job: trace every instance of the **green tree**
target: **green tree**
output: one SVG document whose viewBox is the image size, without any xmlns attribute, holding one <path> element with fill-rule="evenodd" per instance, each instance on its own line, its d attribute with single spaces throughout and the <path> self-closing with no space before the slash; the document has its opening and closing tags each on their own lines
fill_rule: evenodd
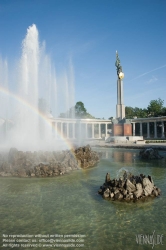
<svg viewBox="0 0 166 250">
<path fill-rule="evenodd" d="M 151 117 L 158 116 L 165 116 L 166 114 L 166 107 L 163 107 L 164 101 L 159 98 L 157 99 L 159 100 L 151 100 L 147 108 L 144 108 L 144 109 L 136 107 L 134 108 L 127 106 L 125 108 L 126 118 L 128 119 L 132 119 L 134 117 L 141 118 L 145 118 L 151 116 Z"/>
<path fill-rule="evenodd" d="M 97 119 L 95 117 L 88 113 L 86 113 L 84 117 L 86 119 Z"/>
<path fill-rule="evenodd" d="M 76 103 L 75 108 L 75 116 L 78 118 L 82 118 L 86 116 L 87 112 L 86 108 L 84 107 L 84 103 L 80 101 Z"/>
<path fill-rule="evenodd" d="M 134 111 L 134 116 L 135 116 L 139 118 L 146 118 L 147 116 L 147 109 L 144 109 L 136 107 L 132 110 Z"/>
<path fill-rule="evenodd" d="M 95 119 L 95 117 L 88 113 L 86 108 L 84 107 L 84 103 L 80 101 L 76 103 L 75 108 L 75 116 L 76 118 L 89 119 Z"/>
<path fill-rule="evenodd" d="M 72 118 L 76 117 L 74 118 L 87 119 L 95 119 L 95 117 L 88 113 L 85 107 L 84 108 L 84 103 L 80 101 L 78 102 L 77 102 L 75 106 L 70 108 L 66 113 L 61 113 L 59 116 L 59 117 L 64 118 Z"/>
<path fill-rule="evenodd" d="M 133 108 L 129 106 L 126 106 L 125 109 L 126 118 L 129 119 L 133 119 L 135 117 L 142 118 L 146 118 L 147 116 L 147 109 L 138 108 L 138 107 Z"/>
<path fill-rule="evenodd" d="M 158 100 L 151 100 L 147 108 L 149 116 L 153 116 L 152 117 L 163 115 L 164 107 L 163 108 L 164 100 L 161 100 L 161 98 L 158 98 Z"/>
<path fill-rule="evenodd" d="M 132 107 L 128 106 L 126 106 L 125 109 L 125 115 L 127 119 L 131 119 L 135 116 L 134 111 L 134 109 Z"/>
<path fill-rule="evenodd" d="M 166 116 L 166 107 L 164 107 L 162 111 L 162 116 Z"/>
</svg>

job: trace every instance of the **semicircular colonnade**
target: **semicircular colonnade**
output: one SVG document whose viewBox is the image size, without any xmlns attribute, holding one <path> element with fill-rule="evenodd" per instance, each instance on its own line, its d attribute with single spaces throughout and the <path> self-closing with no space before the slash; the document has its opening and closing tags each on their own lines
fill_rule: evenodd
<svg viewBox="0 0 166 250">
<path fill-rule="evenodd" d="M 111 131 L 111 126 L 112 122 L 111 120 L 91 119 L 83 119 L 63 118 L 50 118 L 52 123 L 52 130 L 55 137 L 57 136 L 56 131 L 58 131 L 62 134 L 67 138 L 71 139 L 75 139 L 81 136 L 82 137 L 86 139 L 101 139 L 107 137 L 108 135 Z"/>
<path fill-rule="evenodd" d="M 139 118 L 135 118 L 130 120 L 132 125 L 132 132 L 133 136 L 140 135 L 138 136 L 142 136 L 147 139 L 153 138 L 156 139 L 162 138 L 162 139 L 166 138 L 166 116 L 162 116 L 160 117 Z"/>
</svg>

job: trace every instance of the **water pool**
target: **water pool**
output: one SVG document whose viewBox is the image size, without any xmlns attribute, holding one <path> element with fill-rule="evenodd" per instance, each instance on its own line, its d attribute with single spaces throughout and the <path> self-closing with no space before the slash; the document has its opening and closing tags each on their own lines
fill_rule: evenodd
<svg viewBox="0 0 166 250">
<path fill-rule="evenodd" d="M 44 235 L 71 235 L 76 234 L 85 235 L 84 242 L 80 242 L 85 247 L 70 247 L 72 248 L 55 247 L 49 249 L 82 249 L 86 250 L 129 249 L 152 249 L 152 245 L 148 244 L 139 245 L 136 241 L 136 236 L 141 234 L 148 235 L 155 233 L 159 235 L 164 234 L 162 244 L 156 245 L 153 249 L 166 249 L 166 241 L 164 238 L 166 234 L 166 157 L 165 151 L 160 152 L 165 158 L 161 160 L 149 161 L 149 162 L 140 160 L 138 156 L 139 150 L 135 149 L 133 150 L 101 148 L 99 149 L 95 149 L 103 152 L 103 157 L 100 162 L 96 167 L 85 170 L 79 170 L 67 175 L 54 178 L 0 178 L 0 225 L 1 247 L 3 244 L 3 234 L 10 235 L 28 235 L 26 234 L 35 235 L 39 234 Z M 98 189 L 104 182 L 106 173 L 109 172 L 112 178 L 116 178 L 118 173 L 121 168 L 126 168 L 135 173 L 141 173 L 152 176 L 155 183 L 162 191 L 162 195 L 158 198 L 149 200 L 145 202 L 139 201 L 135 203 L 131 202 L 130 203 L 104 200 L 98 193 Z M 13 249 L 48 249 L 48 247 L 24 248 L 13 247 Z M 2 247 L 2 249 L 11 249 L 10 247 Z"/>
</svg>

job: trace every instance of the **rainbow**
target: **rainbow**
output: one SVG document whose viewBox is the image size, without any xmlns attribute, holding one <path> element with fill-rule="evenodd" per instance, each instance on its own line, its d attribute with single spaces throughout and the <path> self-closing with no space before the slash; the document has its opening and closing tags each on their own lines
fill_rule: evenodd
<svg viewBox="0 0 166 250">
<path fill-rule="evenodd" d="M 45 115 L 41 112 L 35 107 L 33 106 L 28 102 L 16 94 L 5 88 L 1 86 L 0 87 L 0 93 L 7 95 L 10 97 L 11 97 L 16 100 L 16 101 L 21 103 L 23 105 L 29 108 L 31 111 L 32 112 L 39 117 L 52 129 L 59 135 L 60 139 L 64 142 L 68 149 L 70 149 L 72 146 L 71 141 L 66 138 L 61 133 L 57 127 L 56 129 L 53 125 L 52 127 L 52 121 Z"/>
</svg>

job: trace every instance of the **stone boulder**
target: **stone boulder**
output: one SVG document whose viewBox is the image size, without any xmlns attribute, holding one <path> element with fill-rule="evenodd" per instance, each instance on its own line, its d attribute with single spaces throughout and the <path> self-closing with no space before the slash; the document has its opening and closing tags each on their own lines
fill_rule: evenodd
<svg viewBox="0 0 166 250">
<path fill-rule="evenodd" d="M 130 173 L 126 173 L 126 171 L 125 171 L 122 177 L 117 180 L 118 179 L 111 179 L 110 175 L 111 174 L 107 173 L 105 178 L 105 182 L 100 188 L 98 191 L 99 194 L 103 196 L 103 198 L 105 198 L 113 200 L 124 200 L 128 201 L 132 200 L 134 201 L 145 198 L 149 196 L 152 197 L 156 197 L 160 195 L 161 194 L 161 190 L 155 186 L 152 177 L 148 175 L 148 177 L 142 174 L 139 175 L 141 176 L 135 176 Z"/>
<path fill-rule="evenodd" d="M 80 167 L 85 168 L 92 167 L 98 163 L 100 159 L 101 155 L 101 153 L 98 153 L 94 151 L 92 151 L 90 146 L 88 145 L 84 147 L 80 147 L 74 150 L 74 151 L 76 158 L 78 161 Z"/>
<path fill-rule="evenodd" d="M 161 159 L 163 158 L 159 153 L 157 149 L 149 148 L 145 149 L 144 149 L 139 152 L 139 155 L 141 159 L 153 160 L 154 159 Z"/>
<path fill-rule="evenodd" d="M 137 183 L 136 186 L 136 192 L 135 190 L 134 195 L 136 198 L 137 200 L 140 196 L 141 198 L 141 196 L 143 193 L 143 188 L 141 183 Z"/>
</svg>

